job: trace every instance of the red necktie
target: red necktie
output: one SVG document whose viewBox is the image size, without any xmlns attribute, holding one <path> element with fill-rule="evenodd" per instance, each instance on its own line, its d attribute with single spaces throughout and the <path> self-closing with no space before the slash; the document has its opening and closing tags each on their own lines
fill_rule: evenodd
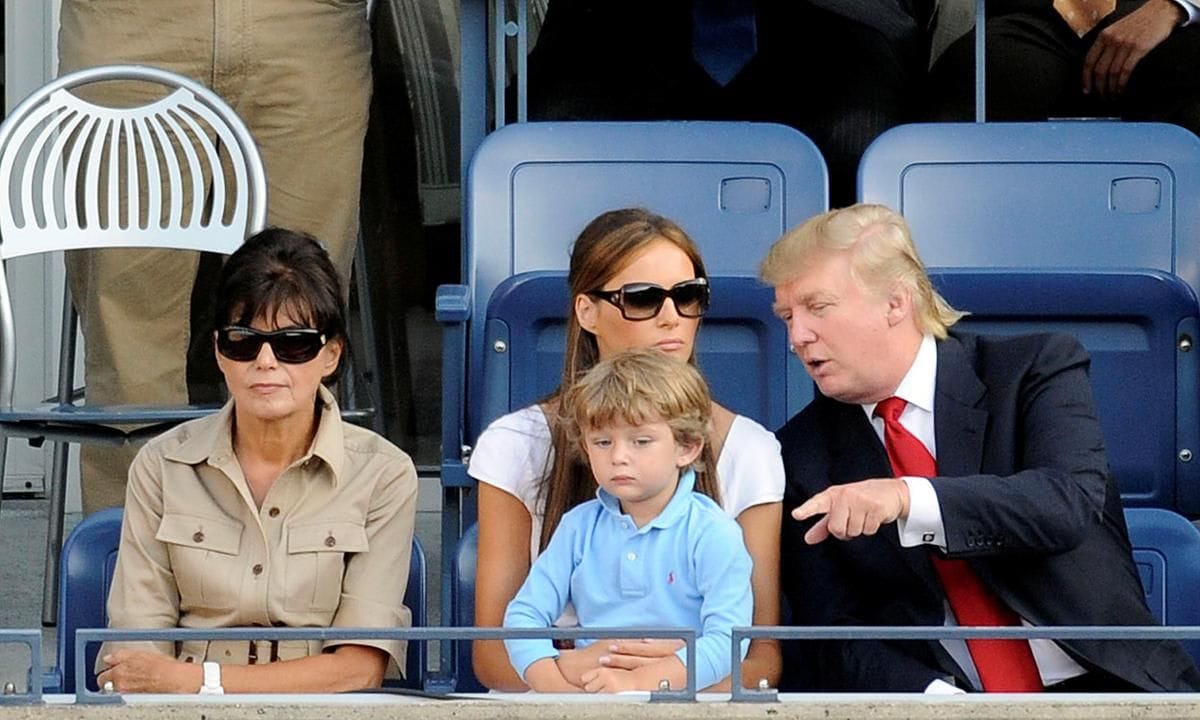
<svg viewBox="0 0 1200 720">
<path fill-rule="evenodd" d="M 1013 626 L 1021 624 L 1018 616 L 984 585 L 965 560 L 945 558 L 936 553 L 931 553 L 932 564 L 939 577 L 956 620 L 961 626 Z M 1028 641 L 1019 640 L 971 639 L 966 642 L 985 692 L 1040 692 L 1043 687 Z M 879 402 L 874 414 L 884 420 L 885 447 L 894 472 L 898 475 L 930 478 L 936 476 L 936 462 L 923 443 L 899 423 L 899 417 L 906 405 L 904 399 L 892 397 Z"/>
</svg>

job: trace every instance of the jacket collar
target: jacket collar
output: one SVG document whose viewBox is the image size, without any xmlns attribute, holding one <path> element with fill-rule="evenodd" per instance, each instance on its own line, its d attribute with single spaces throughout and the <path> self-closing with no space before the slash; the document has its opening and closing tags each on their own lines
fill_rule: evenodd
<svg viewBox="0 0 1200 720">
<path fill-rule="evenodd" d="M 232 443 L 232 428 L 234 413 L 234 402 L 231 398 L 214 416 L 190 424 L 192 432 L 184 437 L 177 447 L 168 450 L 163 454 L 167 460 L 192 465 L 206 463 L 223 470 L 236 461 Z M 295 465 L 302 464 L 316 458 L 324 462 L 331 472 L 330 479 L 335 488 L 339 485 L 343 471 L 345 459 L 344 433 L 337 403 L 332 393 L 323 385 L 318 388 L 318 394 L 320 417 L 316 434 L 307 453 L 296 461 Z"/>
</svg>

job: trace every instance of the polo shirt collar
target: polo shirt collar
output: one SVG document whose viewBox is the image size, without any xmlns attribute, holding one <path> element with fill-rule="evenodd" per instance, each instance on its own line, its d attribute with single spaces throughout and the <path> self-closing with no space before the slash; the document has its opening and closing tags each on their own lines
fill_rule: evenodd
<svg viewBox="0 0 1200 720">
<path fill-rule="evenodd" d="M 638 532 L 644 532 L 651 528 L 664 528 L 669 527 L 677 522 L 685 516 L 690 506 L 691 497 L 695 484 L 695 473 L 690 467 L 681 475 L 674 494 L 671 499 L 660 514 L 640 528 Z M 597 497 L 606 512 L 617 517 L 627 517 L 621 510 L 619 500 L 602 488 L 597 488 Z"/>
</svg>

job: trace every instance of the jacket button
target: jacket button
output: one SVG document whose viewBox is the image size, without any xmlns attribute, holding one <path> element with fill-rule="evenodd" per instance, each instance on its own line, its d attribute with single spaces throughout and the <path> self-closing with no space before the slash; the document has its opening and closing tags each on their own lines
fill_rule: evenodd
<svg viewBox="0 0 1200 720">
<path fill-rule="evenodd" d="M 256 564 L 252 567 L 252 571 L 255 576 L 261 575 L 263 571 L 263 564 Z"/>
<path fill-rule="evenodd" d="M 280 509 L 277 507 L 271 507 L 268 512 L 269 516 L 273 518 L 278 516 L 280 513 Z"/>
<path fill-rule="evenodd" d="M 335 546 L 337 541 L 334 536 L 330 535 L 325 539 L 324 543 L 326 546 L 331 548 Z"/>
<path fill-rule="evenodd" d="M 197 543 L 202 543 L 205 537 L 203 532 L 197 530 L 192 537 L 193 541 Z"/>
</svg>

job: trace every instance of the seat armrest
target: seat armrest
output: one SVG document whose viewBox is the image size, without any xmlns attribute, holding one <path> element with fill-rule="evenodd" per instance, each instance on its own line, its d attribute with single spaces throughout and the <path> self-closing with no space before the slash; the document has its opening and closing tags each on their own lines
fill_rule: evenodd
<svg viewBox="0 0 1200 720">
<path fill-rule="evenodd" d="M 443 325 L 442 394 L 442 431 L 441 435 L 442 483 L 444 487 L 466 487 L 467 479 L 462 457 L 463 448 L 466 390 L 466 346 L 467 324 L 470 317 L 470 288 L 465 285 L 439 285 L 436 296 L 435 313 L 437 321 Z"/>
</svg>

